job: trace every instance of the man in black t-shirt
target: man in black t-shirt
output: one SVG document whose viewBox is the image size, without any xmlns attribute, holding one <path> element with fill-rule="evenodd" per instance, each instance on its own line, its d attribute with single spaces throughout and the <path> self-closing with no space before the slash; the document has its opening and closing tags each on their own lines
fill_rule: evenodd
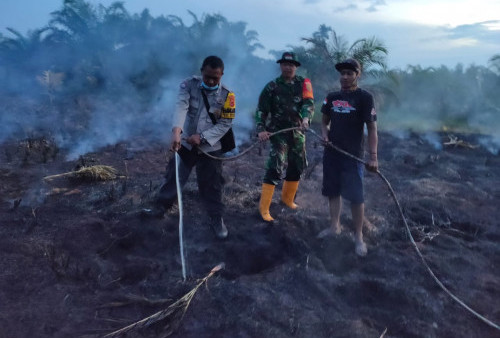
<svg viewBox="0 0 500 338">
<path fill-rule="evenodd" d="M 368 134 L 368 148 L 370 156 L 367 162 L 367 169 L 374 172 L 378 171 L 377 150 L 378 138 L 377 134 L 376 115 L 373 97 L 370 93 L 358 87 L 358 80 L 361 74 L 361 67 L 358 61 L 354 59 L 348 59 L 342 62 L 337 63 L 335 67 L 340 73 L 341 91 L 329 93 L 322 106 L 322 136 L 324 140 L 348 152 L 357 157 L 363 157 L 364 147 L 364 127 L 366 123 Z M 322 195 L 329 197 L 329 202 L 331 221 L 331 226 L 335 234 L 342 232 L 339 221 L 342 203 L 341 196 L 351 202 L 352 219 L 355 229 L 355 252 L 360 256 L 366 255 L 367 250 L 362 231 L 364 216 L 363 177 L 363 168 L 362 164 L 331 148 L 326 147 L 323 159 L 323 182 Z"/>
</svg>

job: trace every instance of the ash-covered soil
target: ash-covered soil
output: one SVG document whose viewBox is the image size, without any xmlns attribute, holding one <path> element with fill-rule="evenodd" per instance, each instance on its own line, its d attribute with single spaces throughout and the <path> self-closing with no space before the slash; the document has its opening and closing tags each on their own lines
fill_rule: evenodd
<svg viewBox="0 0 500 338">
<path fill-rule="evenodd" d="M 268 149 L 257 147 L 240 159 L 225 162 L 227 214 L 225 218 L 230 234 L 226 241 L 217 240 L 205 222 L 197 194 L 194 172 L 184 191 L 184 241 L 188 280 L 183 281 L 179 248 L 178 211 L 175 207 L 164 219 L 143 219 L 138 212 L 148 206 L 155 191 L 159 187 L 169 155 L 164 144 L 152 144 L 139 139 L 111 146 L 68 162 L 52 141 L 47 139 L 11 140 L 0 147 L 0 337 L 99 337 L 167 308 L 191 290 L 217 264 L 225 262 L 225 269 L 212 276 L 194 295 L 182 319 L 178 308 L 171 316 L 145 328 L 131 331 L 128 337 L 208 337 L 499 337 L 500 332 L 489 326 L 459 305 L 440 289 L 420 260 L 409 240 L 399 213 L 384 182 L 377 175 L 366 173 L 366 217 L 373 226 L 365 231 L 369 253 L 363 258 L 355 256 L 348 204 L 342 215 L 343 233 L 339 236 L 316 237 L 329 223 L 327 200 L 321 196 L 322 149 L 313 135 L 308 135 L 309 169 L 300 185 L 296 201 L 301 208 L 294 212 L 279 204 L 280 186 L 276 191 L 270 213 L 279 221 L 270 226 L 261 221 L 257 211 L 261 182 Z M 445 146 L 438 150 L 416 133 L 403 140 L 380 132 L 379 158 L 381 171 L 391 183 L 403 208 L 418 246 L 439 279 L 458 297 L 478 312 L 496 323 L 500 323 L 500 158 L 481 147 Z M 60 178 L 44 182 L 43 177 L 97 164 L 113 166 L 124 177 L 107 181 L 93 182 Z M 460 135 L 459 139 L 474 145 L 479 141 L 475 135 Z M 441 144 L 450 139 L 443 133 Z"/>
</svg>

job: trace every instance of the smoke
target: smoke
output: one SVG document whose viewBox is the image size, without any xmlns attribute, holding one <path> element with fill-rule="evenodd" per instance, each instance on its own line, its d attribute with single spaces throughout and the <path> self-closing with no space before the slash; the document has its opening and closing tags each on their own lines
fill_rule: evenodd
<svg viewBox="0 0 500 338">
<path fill-rule="evenodd" d="M 389 131 L 400 130 L 411 130 L 422 134 L 423 138 L 437 149 L 442 148 L 438 133 L 464 133 L 478 135 L 477 139 L 491 153 L 496 154 L 500 148 L 500 123 L 498 117 L 500 110 L 500 100 L 496 89 L 500 83 L 500 78 L 487 68 L 473 65 L 465 69 L 459 64 L 454 70 L 446 67 L 432 68 L 409 67 L 406 71 L 397 71 L 399 86 L 394 88 L 395 95 L 399 98 L 399 102 L 387 102 L 378 113 L 380 129 Z"/>
<path fill-rule="evenodd" d="M 177 18 L 163 16 L 153 19 L 146 10 L 140 14 L 133 15 L 120 13 L 112 18 L 92 16 L 86 18 L 88 26 L 95 29 L 74 34 L 70 40 L 58 41 L 75 30 L 65 29 L 65 36 L 54 28 L 55 36 L 45 33 L 46 41 L 40 36 L 37 49 L 14 50 L 1 54 L 0 72 L 5 80 L 0 86 L 1 100 L 7 103 L 0 117 L 0 143 L 10 138 L 17 139 L 49 134 L 65 152 L 70 160 L 104 146 L 140 137 L 148 141 L 169 142 L 172 117 L 180 81 L 193 75 L 200 75 L 201 62 L 207 55 L 217 55 L 224 60 L 225 70 L 222 82 L 236 94 L 237 110 L 233 126 L 238 145 L 247 140 L 254 125 L 253 117 L 260 92 L 266 83 L 278 75 L 277 63 L 254 56 L 256 33 L 246 30 L 246 24 L 241 22 L 233 23 L 218 15 L 206 15 L 199 19 L 195 17 L 191 25 L 186 25 Z M 14 63 L 14 55 L 19 56 Z"/>
<path fill-rule="evenodd" d="M 441 142 L 441 138 L 437 133 L 429 132 L 424 132 L 422 136 L 423 140 L 424 140 L 432 146 L 433 146 L 434 149 L 438 150 L 442 150 L 443 147 Z"/>
<path fill-rule="evenodd" d="M 491 154 L 496 155 L 500 155 L 500 136 L 496 135 L 493 136 L 483 136 L 478 139 L 479 143 L 491 153 Z"/>
<path fill-rule="evenodd" d="M 81 12 L 68 1 L 62 6 L 81 18 L 74 22 L 63 17 L 69 11 L 56 11 L 48 26 L 31 33 L 22 41 L 0 38 L 0 75 L 3 80 L 0 84 L 0 96 L 3 106 L 0 116 L 0 141 L 48 135 L 73 159 L 104 146 L 138 138 L 153 142 L 169 142 L 172 117 L 179 84 L 183 79 L 199 74 L 202 61 L 208 55 L 218 55 L 225 61 L 225 70 L 222 82 L 236 94 L 236 117 L 233 124 L 238 146 L 248 140 L 254 127 L 254 114 L 260 92 L 266 83 L 279 75 L 279 68 L 273 60 L 266 60 L 253 55 L 258 46 L 256 32 L 248 31 L 244 22 L 231 22 L 219 15 L 205 15 L 200 18 L 193 16 L 192 23 L 187 25 L 178 18 L 169 16 L 152 17 L 146 9 L 141 14 L 130 14 L 119 5 L 100 12 L 96 10 Z M 436 147 L 440 146 L 436 133 L 445 130 L 471 132 L 490 136 L 481 138 L 487 148 L 495 154 L 500 148 L 500 122 L 496 117 L 500 111 L 500 97 L 496 94 L 500 77 L 484 67 L 424 68 L 416 66 L 403 71 L 395 71 L 400 86 L 392 86 L 393 96 L 399 98 L 399 102 L 391 101 L 388 95 L 379 111 L 379 129 L 394 131 L 402 135 L 408 130 L 424 133 L 424 138 Z"/>
</svg>

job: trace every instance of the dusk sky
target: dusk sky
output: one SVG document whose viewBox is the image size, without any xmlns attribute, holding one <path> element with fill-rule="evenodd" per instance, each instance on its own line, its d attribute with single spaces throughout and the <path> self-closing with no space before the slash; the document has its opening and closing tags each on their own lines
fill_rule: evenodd
<svg viewBox="0 0 500 338">
<path fill-rule="evenodd" d="M 264 0 L 242 1 L 213 0 L 209 1 L 130 0 L 124 1 L 126 9 L 132 14 L 141 12 L 144 8 L 148 8 L 152 16 L 175 15 L 181 17 L 186 25 L 192 24 L 192 18 L 188 13 L 188 9 L 200 18 L 204 14 L 221 14 L 231 22 L 242 21 L 247 23 L 247 29 L 258 31 L 259 41 L 265 48 L 256 54 L 262 57 L 270 57 L 267 50 L 282 50 L 291 45 L 296 46 L 304 44 L 300 38 L 311 36 L 322 23 L 331 26 L 337 33 L 352 42 L 360 38 L 375 36 L 387 45 L 389 52 L 389 68 L 404 68 L 408 65 L 420 65 L 424 67 L 445 65 L 451 67 L 461 63 L 466 66 L 471 64 L 487 65 L 489 57 L 500 53 L 500 0 L 305 0 Z M 6 36 L 11 36 L 6 27 L 14 28 L 24 34 L 31 29 L 39 28 L 47 24 L 50 18 L 50 13 L 62 7 L 63 0 L 1 0 L 0 5 L 0 33 Z M 107 0 L 95 0 L 86 2 L 108 6 L 115 1 Z"/>
</svg>

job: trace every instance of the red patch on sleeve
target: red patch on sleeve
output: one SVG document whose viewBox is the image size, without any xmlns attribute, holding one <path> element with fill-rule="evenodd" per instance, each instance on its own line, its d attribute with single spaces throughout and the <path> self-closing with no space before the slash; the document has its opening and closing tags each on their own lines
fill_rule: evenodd
<svg viewBox="0 0 500 338">
<path fill-rule="evenodd" d="M 302 95 L 303 99 L 313 99 L 313 90 L 311 82 L 309 79 L 305 79 L 303 84 L 303 88 Z"/>
</svg>

